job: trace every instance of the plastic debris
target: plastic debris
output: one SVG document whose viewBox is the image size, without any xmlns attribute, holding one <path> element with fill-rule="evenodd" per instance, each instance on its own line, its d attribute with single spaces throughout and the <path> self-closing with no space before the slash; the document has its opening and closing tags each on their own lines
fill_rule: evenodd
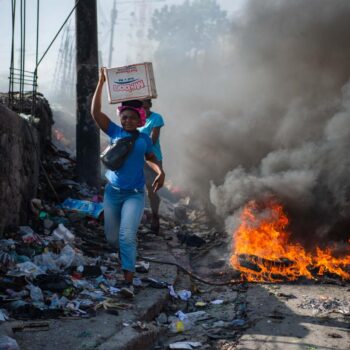
<svg viewBox="0 0 350 350">
<path fill-rule="evenodd" d="M 3 309 L 0 309 L 0 322 L 3 322 L 8 320 L 8 318 L 7 311 Z"/>
<path fill-rule="evenodd" d="M 159 289 L 168 288 L 168 283 L 164 281 L 159 281 L 155 279 L 151 278 L 146 278 L 144 279 L 140 279 L 143 280 L 141 281 L 146 283 L 151 287 Z"/>
<path fill-rule="evenodd" d="M 178 296 L 174 289 L 175 288 L 171 285 L 168 286 L 169 292 L 169 293 L 172 297 L 177 298 L 178 298 Z"/>
<path fill-rule="evenodd" d="M 37 243 L 41 242 L 41 240 L 39 236 L 33 231 L 31 227 L 27 226 L 20 226 L 19 229 L 22 236 L 23 243 L 24 242 L 28 244 L 35 243 L 35 242 Z"/>
<path fill-rule="evenodd" d="M 28 262 L 20 263 L 16 264 L 16 270 L 12 271 L 11 271 L 7 274 L 18 276 L 34 277 L 34 278 L 38 276 L 38 275 L 45 274 L 45 272 L 39 267 L 33 263 L 29 261 Z"/>
<path fill-rule="evenodd" d="M 189 349 L 189 350 L 203 346 L 202 345 L 202 343 L 198 342 L 186 341 L 182 341 L 184 342 L 179 342 L 173 343 L 169 345 L 169 349 L 181 349 L 185 350 Z"/>
<path fill-rule="evenodd" d="M 198 307 L 203 307 L 207 306 L 207 303 L 202 301 L 199 301 L 195 303 L 195 306 Z"/>
<path fill-rule="evenodd" d="M 247 320 L 241 319 L 233 319 L 235 320 L 231 321 L 231 325 L 234 327 L 241 327 L 245 326 L 247 322 L 245 321 Z"/>
<path fill-rule="evenodd" d="M 69 231 L 64 225 L 60 223 L 57 228 L 53 231 L 52 236 L 54 239 L 59 240 L 63 240 L 68 243 L 69 243 L 73 242 L 75 238 L 74 234 Z"/>
<path fill-rule="evenodd" d="M 41 200 L 37 198 L 32 198 L 30 202 L 30 208 L 34 215 L 35 214 L 37 216 L 39 215 L 41 210 L 43 209 L 42 202 Z"/>
<path fill-rule="evenodd" d="M 71 266 L 74 260 L 75 256 L 75 252 L 73 248 L 69 245 L 66 245 L 62 250 L 60 255 L 58 259 L 58 264 L 61 268 L 65 269 Z"/>
<path fill-rule="evenodd" d="M 173 297 L 177 299 L 180 299 L 184 301 L 188 301 L 190 299 L 192 295 L 191 291 L 185 290 L 181 290 L 177 292 L 175 291 L 173 286 L 171 285 L 168 286 L 169 292 L 169 294 Z"/>
<path fill-rule="evenodd" d="M 220 305 L 224 303 L 224 300 L 218 300 L 220 299 L 212 301 L 211 300 L 211 304 L 216 305 Z"/>
<path fill-rule="evenodd" d="M 150 265 L 150 263 L 148 262 L 142 261 L 140 261 L 136 263 L 135 268 L 136 272 L 141 273 L 148 273 Z"/>
<path fill-rule="evenodd" d="M 28 288 L 30 292 L 30 296 L 33 301 L 44 301 L 44 297 L 42 292 L 40 288 L 31 284 L 28 287 Z"/>
<path fill-rule="evenodd" d="M 188 301 L 191 297 L 192 295 L 191 291 L 185 290 L 181 290 L 177 292 L 178 297 L 182 300 L 184 301 Z"/>
<path fill-rule="evenodd" d="M 134 278 L 133 279 L 133 284 L 135 287 L 139 287 L 142 286 L 142 280 L 140 278 L 136 277 Z"/>
<path fill-rule="evenodd" d="M 317 298 L 305 298 L 304 302 L 298 305 L 300 308 L 307 309 L 311 309 L 315 313 L 339 313 L 345 315 L 350 315 L 350 303 L 346 300 L 341 300 L 337 298 L 334 298 L 326 296 L 321 296 Z"/>
<path fill-rule="evenodd" d="M 189 313 L 186 313 L 186 314 L 181 311 L 179 311 L 175 314 L 179 319 L 183 319 L 182 320 L 187 318 L 188 319 L 192 322 L 197 322 L 195 321 L 203 320 L 208 318 L 208 313 L 204 311 L 197 311 Z"/>
<path fill-rule="evenodd" d="M 169 326 L 169 328 L 170 332 L 175 333 L 181 333 L 188 330 L 192 328 L 192 323 L 186 318 L 182 320 L 177 319 L 172 321 Z"/>
<path fill-rule="evenodd" d="M 101 203 L 97 203 L 84 200 L 82 200 L 67 198 L 62 204 L 63 209 L 65 209 L 71 211 L 76 212 L 83 216 L 87 216 L 92 217 L 96 219 L 100 216 L 103 211 L 103 204 Z"/>
</svg>

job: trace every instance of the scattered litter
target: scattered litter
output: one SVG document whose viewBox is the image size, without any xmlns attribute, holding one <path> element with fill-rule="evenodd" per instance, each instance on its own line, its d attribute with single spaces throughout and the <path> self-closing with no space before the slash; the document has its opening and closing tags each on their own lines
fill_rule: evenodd
<svg viewBox="0 0 350 350">
<path fill-rule="evenodd" d="M 8 320 L 8 316 L 6 310 L 2 309 L 0 309 L 0 322 L 3 322 Z"/>
<path fill-rule="evenodd" d="M 135 287 L 139 287 L 142 286 L 142 280 L 140 278 L 136 277 L 134 277 L 133 280 L 133 284 Z"/>
<path fill-rule="evenodd" d="M 179 311 L 174 314 L 179 318 L 177 319 L 183 320 L 187 319 L 191 321 L 192 322 L 201 321 L 199 320 L 204 320 L 208 319 L 208 313 L 204 311 L 197 311 L 189 313 L 184 313 L 181 311 Z"/>
<path fill-rule="evenodd" d="M 40 288 L 36 286 L 32 285 L 34 284 L 30 284 L 29 283 L 28 288 L 30 292 L 30 296 L 33 301 L 39 301 L 43 302 L 44 301 L 44 297 L 42 292 Z"/>
<path fill-rule="evenodd" d="M 280 292 L 276 294 L 278 297 L 283 298 L 287 300 L 292 299 L 294 299 L 298 298 L 296 296 L 292 294 L 288 294 Z"/>
<path fill-rule="evenodd" d="M 175 333 L 181 333 L 188 330 L 192 328 L 192 324 L 189 319 L 185 318 L 182 320 L 178 319 L 174 320 L 170 323 L 169 328 L 170 332 Z"/>
<path fill-rule="evenodd" d="M 135 329 L 142 331 L 147 331 L 149 329 L 147 324 L 144 322 L 138 321 L 134 323 L 131 326 Z"/>
<path fill-rule="evenodd" d="M 143 280 L 141 281 L 146 283 L 151 287 L 159 289 L 168 288 L 168 283 L 164 281 L 159 281 L 153 278 L 146 278 L 144 279 L 140 279 Z"/>
<path fill-rule="evenodd" d="M 191 297 L 192 295 L 191 291 L 185 290 L 181 290 L 177 292 L 178 297 L 182 300 L 184 301 L 188 301 Z"/>
<path fill-rule="evenodd" d="M 332 338 L 337 339 L 343 338 L 340 334 L 334 333 L 328 333 L 327 336 Z"/>
<path fill-rule="evenodd" d="M 178 298 L 178 296 L 174 289 L 175 288 L 171 285 L 168 286 L 169 292 L 169 293 L 172 297 L 177 298 Z"/>
<path fill-rule="evenodd" d="M 52 232 L 52 235 L 53 239 L 58 240 L 63 240 L 68 243 L 72 243 L 73 242 L 75 238 L 74 234 L 61 223 L 60 223 L 56 229 Z"/>
<path fill-rule="evenodd" d="M 234 327 L 242 327 L 246 325 L 247 324 L 246 320 L 242 319 L 233 319 L 235 320 L 231 321 L 231 325 Z"/>
<path fill-rule="evenodd" d="M 71 211 L 75 212 L 83 216 L 86 216 L 98 219 L 101 214 L 103 210 L 103 204 L 101 203 L 91 202 L 86 200 L 82 200 L 67 198 L 62 204 L 62 208 Z"/>
<path fill-rule="evenodd" d="M 202 301 L 199 301 L 195 303 L 195 306 L 198 307 L 203 307 L 207 306 L 207 303 Z"/>
<path fill-rule="evenodd" d="M 42 202 L 41 200 L 37 198 L 32 198 L 30 202 L 30 208 L 34 215 L 35 214 L 36 216 L 40 215 L 40 211 L 43 209 Z"/>
<path fill-rule="evenodd" d="M 38 275 L 45 274 L 45 272 L 39 267 L 33 263 L 29 261 L 28 262 L 20 263 L 16 264 L 16 269 L 8 272 L 9 275 L 16 276 L 24 276 L 34 278 L 38 276 Z"/>
<path fill-rule="evenodd" d="M 218 300 L 220 299 L 212 301 L 211 300 L 211 304 L 216 305 L 220 305 L 224 303 L 224 300 Z"/>
<path fill-rule="evenodd" d="M 150 265 L 150 263 L 148 262 L 142 261 L 140 261 L 136 263 L 135 268 L 136 272 L 141 273 L 148 273 Z"/>
<path fill-rule="evenodd" d="M 180 299 L 184 301 L 188 301 L 190 299 L 192 295 L 191 291 L 185 290 L 181 290 L 177 292 L 175 291 L 173 286 L 171 285 L 168 286 L 169 292 L 169 294 L 173 297 L 177 299 Z"/>
<path fill-rule="evenodd" d="M 302 309 L 311 309 L 315 313 L 339 313 L 345 315 L 350 315 L 350 301 L 346 300 L 341 300 L 337 298 L 333 298 L 324 296 L 317 298 L 306 298 L 304 302 L 299 305 Z"/>
<path fill-rule="evenodd" d="M 185 341 L 183 342 L 179 342 L 173 343 L 169 345 L 169 349 L 181 349 L 185 350 L 189 349 L 189 350 L 203 346 L 201 345 L 203 344 L 199 342 Z"/>
<path fill-rule="evenodd" d="M 107 310 L 107 309 L 111 309 L 126 310 L 132 308 L 132 304 L 121 303 L 111 298 L 107 298 L 107 299 L 101 302 L 96 305 L 95 309 L 98 309 L 102 307 Z"/>
</svg>

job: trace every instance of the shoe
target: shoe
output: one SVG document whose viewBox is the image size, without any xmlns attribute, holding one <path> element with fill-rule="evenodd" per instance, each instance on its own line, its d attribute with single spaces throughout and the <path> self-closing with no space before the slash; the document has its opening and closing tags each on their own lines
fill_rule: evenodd
<svg viewBox="0 0 350 350">
<path fill-rule="evenodd" d="M 132 284 L 125 284 L 120 290 L 120 294 L 125 297 L 128 298 L 133 298 L 134 296 L 134 288 Z"/>
</svg>

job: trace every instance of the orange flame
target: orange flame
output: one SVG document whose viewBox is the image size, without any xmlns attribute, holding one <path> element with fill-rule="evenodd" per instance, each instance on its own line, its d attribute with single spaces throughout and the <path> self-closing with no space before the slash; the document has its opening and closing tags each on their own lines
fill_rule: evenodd
<svg viewBox="0 0 350 350">
<path fill-rule="evenodd" d="M 267 281 L 274 282 L 290 280 L 296 280 L 301 277 L 305 277 L 309 279 L 314 279 L 316 275 L 323 275 L 327 273 L 335 274 L 345 280 L 350 280 L 350 274 L 344 270 L 350 267 L 350 244 L 348 248 L 349 254 L 344 257 L 334 257 L 334 247 L 329 247 L 323 250 L 317 246 L 315 253 L 306 252 L 300 243 L 290 243 L 290 234 L 286 231 L 289 221 L 285 214 L 281 205 L 271 201 L 262 209 L 258 206 L 256 202 L 252 201 L 243 210 L 241 217 L 241 224 L 234 233 L 233 238 L 234 243 L 233 248 L 233 253 L 231 257 L 230 262 L 233 268 L 240 270 L 247 281 L 258 281 L 262 282 Z"/>
</svg>

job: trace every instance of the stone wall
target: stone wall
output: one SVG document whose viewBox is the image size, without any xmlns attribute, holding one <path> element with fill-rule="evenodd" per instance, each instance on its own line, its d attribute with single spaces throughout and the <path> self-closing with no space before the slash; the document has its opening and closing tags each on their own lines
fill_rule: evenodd
<svg viewBox="0 0 350 350">
<path fill-rule="evenodd" d="M 0 236 L 9 227 L 25 224 L 28 217 L 30 200 L 36 196 L 39 179 L 39 159 L 38 154 L 42 154 L 46 143 L 50 140 L 52 120 L 51 110 L 45 99 L 46 106 L 39 107 L 40 121 L 37 128 L 33 127 L 28 121 L 9 109 L 3 104 L 0 103 Z"/>
</svg>

